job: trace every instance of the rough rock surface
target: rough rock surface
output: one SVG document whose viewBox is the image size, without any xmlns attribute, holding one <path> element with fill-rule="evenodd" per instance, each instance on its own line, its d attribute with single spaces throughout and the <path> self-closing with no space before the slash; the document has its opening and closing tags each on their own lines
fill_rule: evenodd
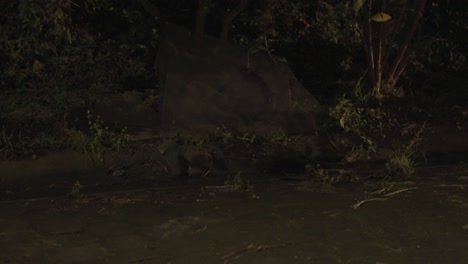
<svg viewBox="0 0 468 264">
<path fill-rule="evenodd" d="M 156 63 L 156 69 L 160 79 L 161 99 L 161 120 L 164 127 L 170 129 L 192 129 L 211 130 L 217 127 L 223 127 L 242 132 L 264 133 L 278 128 L 283 129 L 291 134 L 312 132 L 316 129 L 314 113 L 319 110 L 319 103 L 298 81 L 284 60 L 264 54 L 257 53 L 253 54 L 235 47 L 223 44 L 217 39 L 205 35 L 199 46 L 189 31 L 173 25 L 169 25 L 164 39 L 161 44 Z"/>
</svg>

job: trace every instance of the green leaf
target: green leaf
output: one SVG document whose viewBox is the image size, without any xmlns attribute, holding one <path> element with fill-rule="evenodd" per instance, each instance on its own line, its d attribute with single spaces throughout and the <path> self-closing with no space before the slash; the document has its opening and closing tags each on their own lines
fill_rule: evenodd
<svg viewBox="0 0 468 264">
<path fill-rule="evenodd" d="M 64 14 L 62 9 L 61 8 L 57 8 L 55 12 L 55 16 L 57 19 L 58 20 L 62 20 L 64 18 Z"/>
<path fill-rule="evenodd" d="M 381 12 L 374 15 L 370 18 L 372 21 L 380 23 L 385 22 L 386 22 L 392 19 L 392 18 L 389 14 L 382 12 Z"/>
<path fill-rule="evenodd" d="M 364 4 L 366 0 L 354 0 L 354 6 L 353 4 L 355 12 L 358 12 L 360 9 L 361 11 L 361 9 Z"/>
</svg>

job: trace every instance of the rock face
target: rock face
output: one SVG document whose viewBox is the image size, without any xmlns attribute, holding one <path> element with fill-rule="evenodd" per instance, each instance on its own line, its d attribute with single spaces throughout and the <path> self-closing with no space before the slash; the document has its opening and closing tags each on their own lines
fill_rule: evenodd
<svg viewBox="0 0 468 264">
<path fill-rule="evenodd" d="M 315 132 L 315 114 L 319 108 L 319 104 L 311 94 L 303 88 L 284 61 L 265 54 L 251 54 L 238 48 L 224 44 L 217 39 L 206 36 L 201 40 L 197 41 L 188 30 L 170 24 L 166 30 L 165 37 L 161 44 L 155 66 L 160 79 L 161 109 L 161 121 L 163 128 L 168 129 L 212 130 L 219 127 L 241 132 L 253 132 L 259 134 L 280 128 L 291 134 Z"/>
</svg>

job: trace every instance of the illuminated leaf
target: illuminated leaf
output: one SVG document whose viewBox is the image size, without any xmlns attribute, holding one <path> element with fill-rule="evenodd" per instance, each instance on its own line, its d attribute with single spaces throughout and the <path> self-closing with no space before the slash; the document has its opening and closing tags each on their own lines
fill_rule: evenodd
<svg viewBox="0 0 468 264">
<path fill-rule="evenodd" d="M 378 13 L 374 15 L 370 18 L 372 21 L 381 23 L 384 22 L 391 20 L 392 17 L 388 14 L 383 12 L 379 12 L 381 13 Z"/>
<path fill-rule="evenodd" d="M 355 12 L 357 12 L 361 9 L 364 4 L 366 0 L 354 0 L 354 8 Z"/>
</svg>

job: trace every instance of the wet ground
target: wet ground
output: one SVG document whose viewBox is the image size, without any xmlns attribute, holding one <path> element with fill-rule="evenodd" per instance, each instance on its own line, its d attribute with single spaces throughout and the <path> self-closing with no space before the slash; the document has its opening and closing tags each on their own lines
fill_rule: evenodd
<svg viewBox="0 0 468 264">
<path fill-rule="evenodd" d="M 219 186 L 208 186 L 200 182 L 169 187 L 164 186 L 128 191 L 118 191 L 83 194 L 76 192 L 74 196 L 0 201 L 0 263 L 290 263 L 468 263 L 468 167 L 459 165 L 420 168 L 410 181 L 391 182 L 378 180 L 332 186 L 301 181 L 287 181 L 276 178 L 253 182 L 248 190 L 231 191 Z"/>
</svg>

